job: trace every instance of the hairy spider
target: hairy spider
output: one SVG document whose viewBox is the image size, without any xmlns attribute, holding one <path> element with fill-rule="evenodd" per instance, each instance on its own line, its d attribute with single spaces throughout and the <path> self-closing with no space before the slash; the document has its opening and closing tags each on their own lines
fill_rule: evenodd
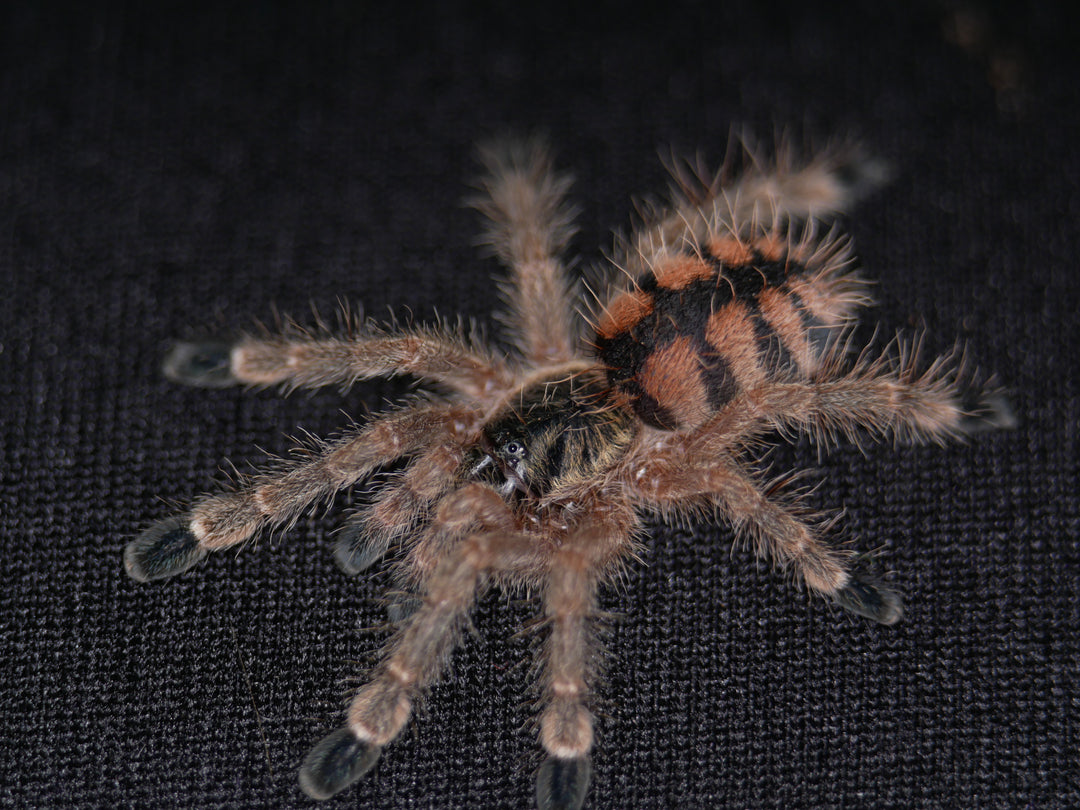
<svg viewBox="0 0 1080 810">
<path fill-rule="evenodd" d="M 558 257 L 573 232 L 567 177 L 554 172 L 544 145 L 536 140 L 483 148 L 482 196 L 473 203 L 488 218 L 487 241 L 510 270 L 503 287 L 511 352 L 500 352 L 451 327 L 395 329 L 355 323 L 344 335 L 291 328 L 282 334 L 178 344 L 165 361 L 165 373 L 175 381 L 202 386 L 345 386 L 380 375 L 409 374 L 438 385 L 440 392 L 407 403 L 294 460 L 250 477 L 232 491 L 201 498 L 185 514 L 155 524 L 126 547 L 126 571 L 139 582 L 174 576 L 213 551 L 243 543 L 264 530 L 291 526 L 303 511 L 395 463 L 401 468 L 381 478 L 371 503 L 349 519 L 336 545 L 335 556 L 346 573 L 358 573 L 392 553 L 401 587 L 414 595 L 369 682 L 355 694 L 344 726 L 315 745 L 300 770 L 300 785 L 311 798 L 326 799 L 364 775 L 409 721 L 415 704 L 443 669 L 476 599 L 491 585 L 539 594 L 545 632 L 539 664 L 539 738 L 546 755 L 535 779 L 540 810 L 581 807 L 588 789 L 594 718 L 589 706 L 597 673 L 597 592 L 636 556 L 644 512 L 682 519 L 719 513 L 766 555 L 848 610 L 888 625 L 901 618 L 900 598 L 854 567 L 851 553 L 826 543 L 828 523 L 809 517 L 793 498 L 775 499 L 779 484 L 762 482 L 756 449 L 769 434 L 803 432 L 822 442 L 863 432 L 939 441 L 1012 421 L 1001 395 L 961 380 L 960 363 L 949 356 L 919 365 L 915 350 L 897 341 L 892 352 L 851 354 L 850 325 L 868 299 L 865 282 L 852 270 L 849 243 L 818 223 L 845 210 L 881 173 L 854 146 L 835 147 L 801 162 L 785 151 L 768 165 L 756 157 L 709 176 L 695 163 L 675 163 L 671 205 L 644 206 L 643 223 L 616 247 L 612 274 L 592 297 L 592 316 L 578 315 L 580 292 Z"/>
</svg>

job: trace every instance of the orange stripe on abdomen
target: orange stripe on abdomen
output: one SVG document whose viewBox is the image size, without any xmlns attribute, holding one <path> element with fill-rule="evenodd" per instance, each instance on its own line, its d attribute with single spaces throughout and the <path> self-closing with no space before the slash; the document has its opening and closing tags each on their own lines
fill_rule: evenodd
<svg viewBox="0 0 1080 810">
<path fill-rule="evenodd" d="M 701 360 L 690 337 L 680 337 L 664 347 L 650 353 L 636 377 L 644 393 L 662 405 L 663 409 L 678 426 L 700 424 L 711 412 L 707 387 L 701 373 Z M 664 425 L 671 428 L 676 425 Z"/>
<path fill-rule="evenodd" d="M 766 380 L 767 374 L 761 363 L 758 332 L 753 321 L 754 316 L 746 305 L 739 301 L 732 301 L 724 306 L 710 317 L 706 325 L 705 338 L 709 345 L 724 361 L 727 370 L 742 389 L 755 387 Z"/>
<path fill-rule="evenodd" d="M 622 333 L 626 332 L 653 312 L 654 302 L 652 296 L 640 290 L 634 290 L 623 294 L 615 299 L 604 313 L 597 328 L 597 334 L 601 339 L 609 340 Z"/>
<path fill-rule="evenodd" d="M 790 295 L 778 288 L 770 288 L 763 291 L 758 300 L 762 316 L 781 341 L 794 361 L 799 371 L 805 375 L 811 375 L 817 367 L 818 359 L 807 336 L 807 327 Z"/>
<path fill-rule="evenodd" d="M 665 289 L 676 290 L 684 289 L 693 282 L 705 280 L 712 278 L 716 275 L 716 269 L 706 261 L 694 255 L 675 255 L 665 257 L 658 261 L 653 271 L 657 286 Z"/>
</svg>

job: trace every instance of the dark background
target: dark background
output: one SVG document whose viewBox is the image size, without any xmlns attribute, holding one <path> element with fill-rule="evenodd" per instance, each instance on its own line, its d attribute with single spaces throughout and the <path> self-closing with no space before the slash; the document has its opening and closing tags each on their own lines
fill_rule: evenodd
<svg viewBox="0 0 1080 810">
<path fill-rule="evenodd" d="M 602 601 L 616 614 L 589 808 L 1062 807 L 1079 804 L 1078 386 L 1074 359 L 1080 322 L 1076 21 L 1039 2 L 954 7 L 927 2 L 682 4 L 627 16 L 623 3 L 583 12 L 560 6 L 344 3 L 288 8 L 266 3 L 213 12 L 178 4 L 166 12 L 15 4 L 0 14 L 0 718 L 0 805 L 24 807 L 306 807 L 294 773 L 311 744 L 339 724 L 351 677 L 373 661 L 385 576 L 347 580 L 330 558 L 334 517 L 305 519 L 285 538 L 219 557 L 176 581 L 138 586 L 122 572 L 121 551 L 133 534 L 212 486 L 223 462 L 258 463 L 303 428 L 322 435 L 409 389 L 403 379 L 283 399 L 272 392 L 202 391 L 169 385 L 158 369 L 171 339 L 273 320 L 275 307 L 304 319 L 347 298 L 377 315 L 461 314 L 490 322 L 496 266 L 473 249 L 478 218 L 462 205 L 475 140 L 509 129 L 545 131 L 577 178 L 582 266 L 599 259 L 613 228 L 628 225 L 631 197 L 663 189 L 658 153 L 670 147 L 720 160 L 731 124 L 747 124 L 767 142 L 780 127 L 814 138 L 855 132 L 895 175 L 848 223 L 879 303 L 868 315 L 886 334 L 922 326 L 935 353 L 961 339 L 973 360 L 1009 388 L 1021 421 L 1017 430 L 942 447 L 843 446 L 821 461 L 806 442 L 777 451 L 775 465 L 811 467 L 815 506 L 845 510 L 845 536 L 878 556 L 908 600 L 904 622 L 887 629 L 845 615 L 754 560 L 724 526 L 652 527 L 646 561 Z M 328 807 L 529 807 L 537 757 L 525 686 L 529 639 L 511 636 L 535 607 L 491 594 L 475 611 L 475 628 L 421 714 L 368 779 Z"/>
</svg>

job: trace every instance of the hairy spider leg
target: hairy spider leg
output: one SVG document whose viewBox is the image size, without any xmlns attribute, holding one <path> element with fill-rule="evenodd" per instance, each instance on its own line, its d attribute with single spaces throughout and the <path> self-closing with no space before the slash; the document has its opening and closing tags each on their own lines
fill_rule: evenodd
<svg viewBox="0 0 1080 810">
<path fill-rule="evenodd" d="M 801 159 L 792 145 L 781 143 L 774 159 L 768 160 L 745 136 L 729 139 L 729 155 L 720 171 L 708 172 L 700 158 L 690 160 L 672 158 L 666 163 L 673 180 L 671 200 L 660 203 L 646 201 L 639 206 L 647 226 L 636 230 L 618 249 L 615 262 L 635 277 L 647 268 L 658 251 L 701 243 L 707 236 L 738 236 L 744 225 L 770 221 L 780 228 L 792 222 L 829 219 L 844 213 L 888 178 L 885 165 L 869 157 L 854 141 L 837 141 L 821 150 L 810 160 Z M 735 163 L 743 163 L 741 171 L 736 171 Z"/>
<path fill-rule="evenodd" d="M 987 429 L 1013 427 L 1016 420 L 1008 400 L 992 386 L 978 387 L 965 380 L 962 361 L 953 355 L 941 356 L 920 370 L 917 341 L 913 347 L 897 338 L 890 350 L 870 360 L 865 353 L 846 371 L 842 346 L 838 343 L 820 370 L 808 381 L 777 382 L 752 396 L 756 407 L 779 426 L 803 430 L 825 445 L 840 435 L 858 444 L 860 428 L 877 436 L 890 435 L 906 440 L 943 442 Z"/>
<path fill-rule="evenodd" d="M 439 436 L 467 431 L 475 417 L 471 410 L 438 404 L 394 412 L 355 430 L 302 460 L 285 462 L 280 469 L 259 474 L 235 491 L 198 499 L 187 514 L 159 522 L 128 544 L 125 551 L 125 567 L 134 580 L 144 581 L 172 576 L 190 568 L 210 551 L 230 547 L 247 540 L 264 528 L 290 526 L 307 508 L 360 481 L 379 466 L 423 447 Z"/>
<path fill-rule="evenodd" d="M 452 390 L 482 401 L 512 384 L 512 377 L 503 363 L 459 336 L 442 329 L 415 329 L 399 335 L 381 335 L 372 327 L 373 333 L 341 336 L 303 334 L 243 338 L 233 343 L 216 340 L 175 344 L 164 362 L 165 375 L 176 382 L 205 387 L 223 387 L 236 384 L 281 385 L 288 390 L 333 385 L 348 387 L 358 381 L 381 376 L 408 374 L 438 383 Z"/>
<path fill-rule="evenodd" d="M 544 615 L 549 631 L 542 653 L 540 677 L 540 741 L 548 756 L 538 770 L 536 782 L 537 803 L 540 810 L 575 810 L 583 804 L 591 776 L 590 752 L 593 744 L 593 715 L 588 707 L 601 655 L 597 636 L 597 590 L 633 552 L 633 536 L 639 524 L 632 506 L 620 501 L 589 506 L 552 555 L 543 592 Z"/>
<path fill-rule="evenodd" d="M 452 489 L 464 455 L 463 444 L 459 441 L 437 444 L 429 450 L 418 455 L 403 472 L 380 487 L 373 501 L 346 520 L 339 534 L 334 551 L 337 562 L 345 573 L 355 575 L 367 569 L 381 559 L 393 545 L 407 541 L 419 532 L 433 505 Z"/>
<path fill-rule="evenodd" d="M 775 502 L 730 455 L 705 458 L 698 454 L 693 438 L 671 441 L 651 451 L 646 459 L 631 465 L 628 486 L 649 506 L 665 513 L 699 509 L 706 504 L 717 508 L 738 532 L 753 538 L 758 554 L 770 557 L 782 567 L 791 566 L 805 583 L 814 591 L 850 607 L 841 595 L 852 581 L 847 554 L 829 546 L 818 529 L 804 521 L 793 507 Z M 899 600 L 893 594 L 881 591 L 880 610 L 875 614 L 857 611 L 882 623 L 891 624 L 901 617 Z"/>
<path fill-rule="evenodd" d="M 442 502 L 433 521 L 447 533 L 463 537 L 438 563 L 427 582 L 422 605 L 409 617 L 390 643 L 388 650 L 371 681 L 358 691 L 348 711 L 347 726 L 325 737 L 311 750 L 300 771 L 300 784 L 306 793 L 316 799 L 328 798 L 351 784 L 373 766 L 382 748 L 396 738 L 411 716 L 415 699 L 436 679 L 459 638 L 470 608 L 493 576 L 536 566 L 536 539 L 520 531 L 513 511 L 495 490 L 480 484 L 468 484 Z"/>
<path fill-rule="evenodd" d="M 482 193 L 471 202 L 488 220 L 483 238 L 509 270 L 509 277 L 500 287 L 508 309 L 501 317 L 509 336 L 527 363 L 533 366 L 561 363 L 578 358 L 581 324 L 576 314 L 578 291 L 571 282 L 559 254 L 566 246 L 574 232 L 573 219 L 576 211 L 564 201 L 571 182 L 569 176 L 555 173 L 547 145 L 535 138 L 524 142 L 499 142 L 480 147 L 479 156 L 488 173 L 479 180 Z"/>
</svg>

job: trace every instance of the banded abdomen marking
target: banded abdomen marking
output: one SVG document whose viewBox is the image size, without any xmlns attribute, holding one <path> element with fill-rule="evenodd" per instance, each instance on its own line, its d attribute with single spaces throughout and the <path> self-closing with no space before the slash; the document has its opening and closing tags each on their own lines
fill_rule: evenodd
<svg viewBox="0 0 1080 810">
<path fill-rule="evenodd" d="M 837 244 L 811 245 L 806 241 L 792 245 L 770 235 L 750 242 L 731 237 L 713 238 L 695 254 L 664 255 L 653 262 L 653 269 L 640 277 L 635 287 L 612 300 L 597 327 L 596 345 L 601 362 L 606 366 L 609 383 L 629 396 L 639 417 L 655 427 L 670 429 L 696 426 L 738 394 L 784 375 L 802 377 L 814 374 L 830 336 L 852 316 L 853 309 L 864 300 L 857 277 L 843 274 L 847 255 Z"/>
</svg>

